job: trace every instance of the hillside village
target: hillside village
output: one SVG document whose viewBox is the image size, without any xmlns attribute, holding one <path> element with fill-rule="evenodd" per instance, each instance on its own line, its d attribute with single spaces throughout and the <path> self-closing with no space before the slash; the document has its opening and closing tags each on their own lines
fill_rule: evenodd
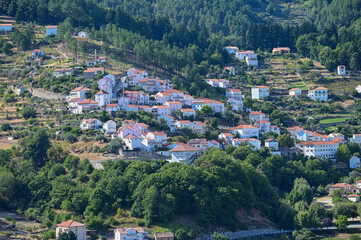
<svg viewBox="0 0 361 240">
<path fill-rule="evenodd" d="M 32 44 L 31 49 L 24 53 L 14 47 L 12 54 L 3 59 L 0 68 L 3 103 L 1 107 L 1 141 L 5 149 L 12 145 L 17 150 L 21 145 L 21 140 L 39 127 L 47 127 L 53 144 L 59 144 L 77 157 L 86 158 L 97 169 L 105 169 L 100 163 L 122 159 L 129 161 L 146 161 L 151 160 L 192 165 L 195 161 L 216 148 L 231 154 L 238 149 L 246 146 L 256 152 L 269 157 L 275 155 L 296 161 L 302 158 L 327 160 L 334 169 L 360 172 L 361 119 L 358 113 L 360 109 L 361 81 L 358 71 L 348 71 L 342 64 L 331 73 L 318 63 L 309 59 L 302 58 L 288 47 L 274 46 L 272 53 L 257 52 L 232 46 L 223 46 L 233 60 L 221 69 L 207 72 L 199 84 L 212 93 L 208 95 L 193 94 L 194 84 L 187 90 L 182 81 L 183 76 L 174 72 L 166 74 L 152 65 L 138 64 L 129 58 L 121 63 L 110 56 L 109 51 L 98 45 L 85 30 L 78 29 L 73 37 L 80 44 L 88 41 L 88 49 L 84 50 L 82 58 L 67 50 L 61 41 L 57 41 L 58 25 L 41 26 L 35 36 L 37 44 Z M 352 202 L 360 201 L 360 180 L 354 183 L 344 182 L 329 184 L 326 195 L 347 199 Z M 138 226 L 115 228 L 111 239 L 147 239 L 150 233 L 144 228 Z M 87 230 L 85 224 L 72 220 L 57 224 L 56 237 L 63 232 L 75 232 L 78 240 L 86 239 Z M 19 24 L 0 24 L 0 37 L 9 38 L 11 33 Z M 152 234 L 155 240 L 174 239 L 174 234 L 170 232 Z M 51 44 L 43 42 L 47 38 Z"/>
</svg>

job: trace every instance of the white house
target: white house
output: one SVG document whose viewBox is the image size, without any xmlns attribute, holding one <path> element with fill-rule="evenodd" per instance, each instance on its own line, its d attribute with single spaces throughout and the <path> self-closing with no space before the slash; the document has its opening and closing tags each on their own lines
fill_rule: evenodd
<svg viewBox="0 0 361 240">
<path fill-rule="evenodd" d="M 354 143 L 361 144 L 361 134 L 353 134 L 353 137 L 349 140 Z"/>
<path fill-rule="evenodd" d="M 355 156 L 352 156 L 349 161 L 349 167 L 353 169 L 356 168 L 360 168 L 360 158 Z"/>
<path fill-rule="evenodd" d="M 361 93 L 361 85 L 357 85 L 355 88 L 355 90 L 359 93 Z"/>
<path fill-rule="evenodd" d="M 98 129 L 102 127 L 102 122 L 99 120 L 94 118 L 92 119 L 85 119 L 81 122 L 80 126 L 81 130 L 83 130 Z"/>
<path fill-rule="evenodd" d="M 77 112 L 79 114 L 83 113 L 84 110 L 91 110 L 98 109 L 99 107 L 98 102 L 90 99 L 86 99 L 78 103 L 78 107 Z"/>
<path fill-rule="evenodd" d="M 257 87 L 252 87 L 252 91 L 251 89 L 252 95 L 252 99 L 262 99 L 269 96 L 270 94 L 270 92 L 269 87 L 265 86 L 255 86 Z"/>
<path fill-rule="evenodd" d="M 206 124 L 202 123 L 204 122 L 198 121 L 194 121 L 190 126 L 190 127 L 192 130 L 193 131 L 197 133 L 200 133 L 205 134 L 206 130 Z"/>
<path fill-rule="evenodd" d="M 235 111 L 242 111 L 243 109 L 243 100 L 241 99 L 230 98 L 226 101 L 232 106 L 232 110 Z"/>
<path fill-rule="evenodd" d="M 228 75 L 234 76 L 235 74 L 235 68 L 232 66 L 228 66 L 230 67 L 226 67 L 222 70 L 227 73 L 228 73 Z"/>
<path fill-rule="evenodd" d="M 150 101 L 149 94 L 145 94 L 144 92 L 140 91 L 124 91 L 123 94 L 123 96 L 119 97 L 118 101 L 121 106 L 128 104 L 149 104 L 149 99 Z"/>
<path fill-rule="evenodd" d="M 222 79 L 207 79 L 206 82 L 213 87 L 228 88 L 230 86 L 230 82 L 228 80 Z"/>
<path fill-rule="evenodd" d="M 138 106 L 140 110 L 143 110 L 147 112 L 152 113 L 152 107 L 147 105 L 140 105 Z"/>
<path fill-rule="evenodd" d="M 328 89 L 323 87 L 319 87 L 313 90 L 308 91 L 308 97 L 315 101 L 319 100 L 320 101 L 327 101 L 328 99 Z"/>
<path fill-rule="evenodd" d="M 208 141 L 208 140 L 204 138 L 202 139 L 192 139 L 188 141 L 187 145 L 198 148 L 203 152 L 207 149 L 213 147 L 215 147 L 220 148 L 221 146 L 219 142 L 214 140 L 212 140 Z"/>
<path fill-rule="evenodd" d="M 277 140 L 273 138 L 271 138 L 266 140 L 265 141 L 265 146 L 269 148 L 273 148 L 274 150 L 278 150 L 279 148 L 279 144 Z"/>
<path fill-rule="evenodd" d="M 46 26 L 46 36 L 55 35 L 57 35 L 57 28 L 58 26 L 56 25 L 52 25 L 54 26 Z"/>
<path fill-rule="evenodd" d="M 273 48 L 272 53 L 276 55 L 281 55 L 291 53 L 291 51 L 289 47 L 276 47 L 278 48 Z"/>
<path fill-rule="evenodd" d="M 99 63 L 103 64 L 106 63 L 107 59 L 107 57 L 100 57 L 96 59 L 96 62 Z"/>
<path fill-rule="evenodd" d="M 252 55 L 256 54 L 253 52 L 255 51 L 237 51 L 235 55 L 235 57 L 241 61 L 247 60 L 246 59 L 246 57 Z"/>
<path fill-rule="evenodd" d="M 226 97 L 228 98 L 243 99 L 243 94 L 241 90 L 239 89 L 228 89 L 226 92 Z"/>
<path fill-rule="evenodd" d="M 306 142 L 301 142 L 296 144 L 296 147 L 300 149 L 304 156 L 309 157 L 314 157 L 325 158 L 334 159 L 338 148 L 339 147 L 339 143 L 332 141 L 304 141 Z"/>
<path fill-rule="evenodd" d="M 257 128 L 258 126 L 259 132 L 262 135 L 266 134 L 266 133 L 271 131 L 271 122 L 266 120 L 262 120 L 257 122 L 256 123 Z"/>
<path fill-rule="evenodd" d="M 86 240 L 86 225 L 75 221 L 73 220 L 68 220 L 68 221 L 58 224 L 56 230 L 56 239 L 58 239 L 59 238 L 61 234 L 66 233 L 73 232 L 77 238 L 77 240 Z"/>
<path fill-rule="evenodd" d="M 168 101 L 164 103 L 164 105 L 170 107 L 170 112 L 173 113 L 178 110 L 182 108 L 182 103 L 178 101 Z"/>
<path fill-rule="evenodd" d="M 73 75 L 75 72 L 76 71 L 72 68 L 62 68 L 60 69 L 55 69 L 53 72 L 53 76 L 55 76 L 57 78 L 63 76 Z"/>
<path fill-rule="evenodd" d="M 114 240 L 144 240 L 144 239 L 148 238 L 148 232 L 141 228 L 140 227 L 130 228 L 124 227 L 126 228 L 117 228 L 114 232 Z"/>
<path fill-rule="evenodd" d="M 197 111 L 201 110 L 203 106 L 207 105 L 211 107 L 214 112 L 224 113 L 224 104 L 221 102 L 215 100 L 209 99 L 196 99 L 193 101 L 192 108 L 193 109 Z"/>
<path fill-rule="evenodd" d="M 128 84 L 134 86 L 141 80 L 148 77 L 148 73 L 145 71 L 141 71 L 137 69 L 133 68 L 132 68 L 127 71 L 127 75 L 129 80 L 128 79 Z"/>
<path fill-rule="evenodd" d="M 147 132 L 149 133 L 144 133 L 142 134 L 143 138 L 142 143 L 144 150 L 149 152 L 154 150 L 156 146 L 157 147 L 167 147 L 168 145 L 167 138 L 167 134 L 166 134 L 162 132 Z"/>
<path fill-rule="evenodd" d="M 32 56 L 34 59 L 36 58 L 39 58 L 45 56 L 45 52 L 41 49 L 35 49 L 34 51 L 33 49 Z"/>
<path fill-rule="evenodd" d="M 198 148 L 184 144 L 179 144 L 179 145 L 168 151 L 171 153 L 171 159 L 167 161 L 171 162 L 190 163 L 191 163 L 200 156 L 201 150 Z"/>
<path fill-rule="evenodd" d="M 359 202 L 360 200 L 360 196 L 356 194 L 351 194 L 347 196 L 347 199 L 352 202 Z"/>
<path fill-rule="evenodd" d="M 69 111 L 73 114 L 78 114 L 78 105 L 79 103 L 84 101 L 84 98 L 73 98 L 68 101 L 68 107 Z"/>
<path fill-rule="evenodd" d="M 138 83 L 139 86 L 145 91 L 150 92 L 161 91 L 165 91 L 172 88 L 172 86 L 171 82 L 165 80 L 150 78 L 142 78 Z"/>
<path fill-rule="evenodd" d="M 247 66 L 252 66 L 257 67 L 258 65 L 258 58 L 256 54 L 254 54 L 246 56 L 246 62 Z"/>
<path fill-rule="evenodd" d="M 268 117 L 267 119 L 266 114 L 259 111 L 254 111 L 250 113 L 249 116 L 249 122 L 252 123 L 256 122 L 257 121 L 268 120 Z"/>
<path fill-rule="evenodd" d="M 237 147 L 243 143 L 247 143 L 246 144 L 251 146 L 255 149 L 253 150 L 260 150 L 261 146 L 261 141 L 257 139 L 253 138 L 244 138 L 246 139 L 233 138 L 232 141 L 232 145 L 236 147 Z"/>
<path fill-rule="evenodd" d="M 19 95 L 23 93 L 23 91 L 24 93 L 26 89 L 25 86 L 21 85 L 19 85 L 15 87 L 15 91 L 16 95 Z"/>
<path fill-rule="evenodd" d="M 78 37 L 87 38 L 89 38 L 88 34 L 87 33 L 87 32 L 82 31 L 78 33 Z"/>
<path fill-rule="evenodd" d="M 235 53 L 239 50 L 238 47 L 232 46 L 227 46 L 226 49 L 227 52 L 231 54 L 237 54 Z"/>
<path fill-rule="evenodd" d="M 86 98 L 86 94 L 89 90 L 90 91 L 92 90 L 86 87 L 78 87 L 70 91 L 70 94 L 66 97 L 67 101 L 68 101 L 75 98 L 83 98 L 85 99 Z"/>
<path fill-rule="evenodd" d="M 119 104 L 115 103 L 116 104 L 108 104 L 106 107 L 106 111 L 111 112 L 113 112 L 120 111 L 120 107 Z"/>
<path fill-rule="evenodd" d="M 129 104 L 124 106 L 123 105 L 123 109 L 126 111 L 129 111 L 138 112 L 139 109 L 137 105 L 133 105 Z"/>
<path fill-rule="evenodd" d="M 175 122 L 177 129 L 181 129 L 186 127 L 191 128 L 192 122 L 188 120 L 178 120 Z"/>
<path fill-rule="evenodd" d="M 111 97 L 109 93 L 103 90 L 101 90 L 95 94 L 95 101 L 97 101 L 98 102 L 100 107 L 104 107 L 108 105 L 109 103 L 110 105 L 110 99 Z"/>
<path fill-rule="evenodd" d="M 98 67 L 96 68 L 89 68 L 86 70 L 84 70 L 83 75 L 84 73 L 83 77 L 86 79 L 89 79 L 98 74 L 104 74 L 104 68 L 102 67 Z"/>
<path fill-rule="evenodd" d="M 156 105 L 152 107 L 153 112 L 157 115 L 162 115 L 166 114 L 167 115 L 171 115 L 171 108 L 168 106 L 158 106 Z"/>
<path fill-rule="evenodd" d="M 346 67 L 343 65 L 339 65 L 337 68 L 337 74 L 341 76 L 346 76 L 347 75 L 346 72 Z"/>
<path fill-rule="evenodd" d="M 192 116 L 195 118 L 196 116 L 196 111 L 193 109 L 180 109 L 178 110 L 182 113 L 182 117 L 184 118 L 186 117 L 188 118 Z"/>
<path fill-rule="evenodd" d="M 158 120 L 163 119 L 167 122 L 167 126 L 168 126 L 171 132 L 177 131 L 176 130 L 176 123 L 175 118 L 171 116 L 166 114 L 162 114 L 157 117 Z"/>
<path fill-rule="evenodd" d="M 12 31 L 12 24 L 0 24 L 0 32 L 11 31 Z"/>
<path fill-rule="evenodd" d="M 297 140 L 304 141 L 323 141 L 323 135 L 319 133 L 306 130 L 301 130 L 297 132 L 296 135 Z"/>
<path fill-rule="evenodd" d="M 289 96 L 292 96 L 296 97 L 301 96 L 302 93 L 300 88 L 293 88 L 289 90 Z"/>
<path fill-rule="evenodd" d="M 235 134 L 238 132 L 240 138 L 249 138 L 254 137 L 259 138 L 259 128 L 251 125 L 240 125 L 232 129 L 232 133 Z"/>
<path fill-rule="evenodd" d="M 142 147 L 142 138 L 138 137 L 139 136 L 128 135 L 122 139 L 125 145 L 127 150 L 132 150 L 141 149 Z"/>
<path fill-rule="evenodd" d="M 105 133 L 115 133 L 116 131 L 116 122 L 112 121 L 113 120 L 109 120 L 103 124 L 103 128 Z"/>
</svg>

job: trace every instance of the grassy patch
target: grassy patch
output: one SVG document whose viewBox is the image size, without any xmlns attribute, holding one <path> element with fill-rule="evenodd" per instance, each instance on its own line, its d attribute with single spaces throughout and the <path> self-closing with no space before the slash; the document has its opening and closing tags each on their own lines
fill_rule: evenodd
<svg viewBox="0 0 361 240">
<path fill-rule="evenodd" d="M 332 118 L 328 119 L 325 119 L 320 121 L 321 124 L 328 124 L 337 123 L 344 122 L 348 119 L 351 119 L 349 118 Z"/>
</svg>

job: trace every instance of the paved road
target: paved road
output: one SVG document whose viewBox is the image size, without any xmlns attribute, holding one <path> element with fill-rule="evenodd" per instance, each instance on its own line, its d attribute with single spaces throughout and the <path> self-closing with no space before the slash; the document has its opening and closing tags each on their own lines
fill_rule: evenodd
<svg viewBox="0 0 361 240">
<path fill-rule="evenodd" d="M 280 235 L 292 233 L 292 232 L 296 230 L 288 230 L 268 229 L 256 229 L 252 230 L 245 230 L 234 232 L 227 232 L 219 233 L 230 238 L 231 239 L 235 239 L 251 237 L 257 236 L 268 235 Z M 329 226 L 331 227 L 319 228 L 309 228 L 310 231 L 320 231 L 333 230 L 337 230 L 337 227 L 333 226 Z M 213 234 L 209 234 L 211 235 L 203 235 L 197 238 L 197 240 L 213 240 Z M 350 223 L 350 224 L 347 229 L 356 229 L 361 228 L 361 223 Z"/>
</svg>

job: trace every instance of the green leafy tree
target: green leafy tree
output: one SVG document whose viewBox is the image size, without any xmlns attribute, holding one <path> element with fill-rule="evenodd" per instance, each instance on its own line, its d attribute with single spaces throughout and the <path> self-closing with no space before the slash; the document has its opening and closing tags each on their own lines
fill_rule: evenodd
<svg viewBox="0 0 361 240">
<path fill-rule="evenodd" d="M 343 162 L 348 164 L 351 157 L 351 152 L 347 145 L 346 144 L 342 144 L 337 150 L 336 155 L 336 160 L 339 162 Z"/>
<path fill-rule="evenodd" d="M 312 201 L 313 197 L 313 191 L 305 179 L 301 178 L 297 178 L 294 182 L 294 186 L 292 190 L 288 196 L 287 195 L 287 200 L 289 200 L 291 204 L 294 204 L 300 201 L 306 201 L 309 205 Z"/>
<path fill-rule="evenodd" d="M 53 146 L 47 150 L 47 157 L 49 160 L 50 161 L 54 162 L 63 163 L 67 156 L 68 156 L 68 152 L 65 150 L 59 145 L 54 145 L 56 146 Z"/>
<path fill-rule="evenodd" d="M 36 112 L 34 108 L 26 106 L 26 108 L 25 106 L 22 110 L 22 114 L 25 119 L 34 118 L 36 118 Z"/>
<path fill-rule="evenodd" d="M 347 217 L 343 215 L 339 215 L 337 219 L 334 223 L 334 224 L 340 232 L 341 231 L 342 231 L 346 230 L 348 225 L 349 225 L 348 222 Z"/>
<path fill-rule="evenodd" d="M 39 130 L 39 131 L 35 133 L 33 137 L 31 137 L 27 138 L 24 145 L 23 154 L 24 159 L 30 160 L 34 162 L 37 166 L 43 166 L 47 157 L 47 151 L 51 146 L 48 135 L 46 134 L 45 130 Z"/>
<path fill-rule="evenodd" d="M 224 235 L 222 235 L 217 232 L 216 231 L 213 235 L 213 239 L 216 240 L 229 240 L 230 238 Z"/>
<path fill-rule="evenodd" d="M 58 240 L 77 240 L 77 237 L 74 232 L 70 231 L 68 232 L 64 232 L 61 234 L 59 236 Z"/>
<path fill-rule="evenodd" d="M 214 112 L 213 111 L 213 110 L 210 106 L 206 105 L 204 105 L 200 110 L 201 115 L 206 116 L 212 116 Z"/>
<path fill-rule="evenodd" d="M 292 147 L 294 146 L 294 142 L 292 138 L 288 134 L 284 134 L 279 136 L 278 136 L 276 140 L 279 142 L 279 146 L 282 147 Z"/>
<path fill-rule="evenodd" d="M 16 192 L 16 180 L 13 174 L 8 172 L 0 172 L 0 205 L 4 207 L 8 207 L 6 206 L 15 198 L 13 198 Z"/>
</svg>

